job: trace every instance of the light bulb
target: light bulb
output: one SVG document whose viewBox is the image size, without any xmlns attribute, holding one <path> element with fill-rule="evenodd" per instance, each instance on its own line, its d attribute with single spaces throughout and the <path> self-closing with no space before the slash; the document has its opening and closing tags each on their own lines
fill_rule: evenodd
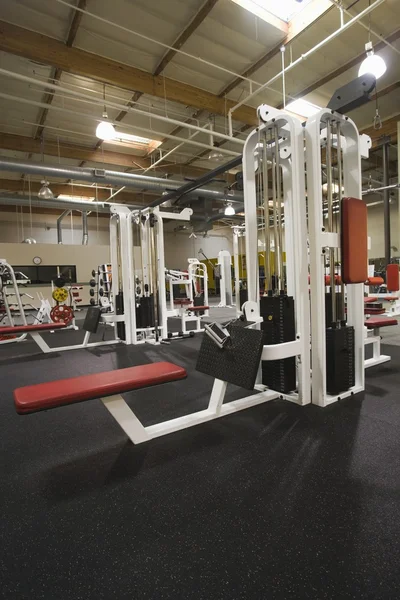
<svg viewBox="0 0 400 600">
<path fill-rule="evenodd" d="M 96 137 L 103 140 L 111 140 L 115 138 L 116 136 L 116 132 L 114 127 L 112 123 L 108 121 L 103 121 L 98 124 L 98 125 L 96 129 Z"/>
<path fill-rule="evenodd" d="M 235 210 L 232 205 L 231 203 L 228 203 L 226 207 L 224 212 L 225 216 L 231 216 L 235 215 Z"/>
<path fill-rule="evenodd" d="M 384 60 L 379 56 L 375 54 L 373 50 L 372 43 L 368 42 L 365 47 L 367 54 L 366 58 L 363 61 L 360 66 L 358 74 L 359 77 L 368 73 L 374 75 L 378 79 L 385 73 L 387 68 Z"/>
<path fill-rule="evenodd" d="M 214 150 L 209 154 L 208 159 L 213 161 L 216 162 L 221 162 L 224 158 L 223 154 L 222 153 L 215 150 Z"/>
<path fill-rule="evenodd" d="M 41 181 L 42 185 L 38 193 L 38 197 L 41 199 L 46 200 L 50 200 L 54 199 L 54 195 L 50 188 L 47 186 L 49 186 L 48 182 L 44 180 L 45 181 Z"/>
</svg>

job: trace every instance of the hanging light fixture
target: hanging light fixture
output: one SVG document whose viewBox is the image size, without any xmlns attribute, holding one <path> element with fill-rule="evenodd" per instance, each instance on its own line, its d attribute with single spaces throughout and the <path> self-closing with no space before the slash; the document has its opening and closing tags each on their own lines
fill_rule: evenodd
<svg viewBox="0 0 400 600">
<path fill-rule="evenodd" d="M 42 199 L 43 200 L 50 200 L 54 199 L 54 195 L 50 188 L 49 189 L 49 184 L 46 180 L 42 180 L 41 182 L 42 186 L 39 191 L 38 194 L 38 198 Z"/>
<path fill-rule="evenodd" d="M 358 76 L 361 76 L 367 73 L 374 75 L 378 79 L 386 72 L 387 68 L 384 59 L 374 53 L 373 46 L 371 41 L 366 43 L 365 48 L 367 56 L 366 57 L 361 64 L 359 69 Z"/>
<path fill-rule="evenodd" d="M 228 202 L 227 204 L 224 212 L 225 216 L 231 216 L 235 215 L 235 210 L 232 205 L 232 203 Z"/>
<path fill-rule="evenodd" d="M 103 87 L 103 92 L 104 108 L 102 116 L 103 120 L 99 123 L 96 129 L 96 137 L 103 140 L 113 140 L 116 136 L 116 132 L 113 124 L 109 120 L 106 107 L 105 100 L 105 83 Z"/>
</svg>

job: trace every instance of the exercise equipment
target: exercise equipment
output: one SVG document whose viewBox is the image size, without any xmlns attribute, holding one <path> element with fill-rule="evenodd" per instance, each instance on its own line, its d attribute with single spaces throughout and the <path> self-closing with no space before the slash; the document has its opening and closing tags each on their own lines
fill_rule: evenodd
<svg viewBox="0 0 400 600">
<path fill-rule="evenodd" d="M 57 287 L 53 290 L 52 295 L 53 299 L 57 302 L 62 303 L 60 302 L 65 302 L 68 298 L 69 297 L 69 293 L 67 289 L 61 287 Z"/>
<path fill-rule="evenodd" d="M 57 305 L 52 308 L 50 314 L 51 318 L 54 323 L 59 323 L 61 322 L 68 326 L 72 322 L 74 317 L 74 313 L 72 308 L 66 305 Z"/>
<path fill-rule="evenodd" d="M 361 198 L 361 155 L 368 156 L 369 140 L 364 136 L 360 136 L 354 123 L 349 118 L 326 109 L 322 110 L 308 120 L 305 127 L 309 229 L 311 321 L 312 332 L 312 402 L 320 406 L 325 406 L 364 389 L 364 316 L 363 283 L 367 278 L 367 256 L 366 207 Z M 329 273 L 329 292 L 326 293 L 324 276 Z M 336 275 L 342 276 L 338 284 Z M 345 307 L 345 295 L 348 301 Z"/>
</svg>

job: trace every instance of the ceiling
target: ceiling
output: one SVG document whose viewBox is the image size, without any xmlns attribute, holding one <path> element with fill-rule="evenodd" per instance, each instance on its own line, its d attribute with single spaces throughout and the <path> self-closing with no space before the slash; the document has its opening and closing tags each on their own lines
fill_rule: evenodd
<svg viewBox="0 0 400 600">
<path fill-rule="evenodd" d="M 231 105 L 246 98 L 250 91 L 278 74 L 282 68 L 280 46 L 284 45 L 286 67 L 340 27 L 340 12 L 329 0 L 313 0 L 310 4 L 319 17 L 309 24 L 300 18 L 295 27 L 277 26 L 259 19 L 231 0 L 104 0 L 10 0 L 0 3 L 0 69 L 31 78 L 23 82 L 0 72 L 0 156 L 76 166 L 103 167 L 178 179 L 193 178 L 217 166 L 210 158 L 210 135 L 178 126 L 196 115 L 189 123 L 228 135 L 227 111 Z M 287 98 L 302 97 L 322 107 L 328 103 L 335 90 L 355 78 L 369 33 L 361 24 L 356 23 L 286 73 L 285 80 Z M 378 86 L 379 111 L 383 121 L 399 115 L 400 93 L 400 1 L 387 0 L 370 13 L 371 39 L 388 67 Z M 161 141 L 161 152 L 98 142 L 94 131 L 102 116 L 102 100 L 105 82 L 106 102 L 109 116 L 117 125 L 117 130 Z M 262 103 L 282 107 L 282 79 L 278 78 L 270 87 L 246 101 L 244 106 L 233 113 L 233 131 L 238 140 L 243 140 L 256 122 L 255 108 Z M 376 105 L 372 102 L 350 113 L 360 129 L 370 133 Z M 241 151 L 242 145 L 214 137 L 225 162 Z M 345 22 L 366 8 L 369 0 L 345 0 Z M 378 147 L 365 167 L 366 176 L 382 179 Z M 0 189 L 7 190 L 7 181 L 24 180 L 22 175 L 1 172 Z M 396 144 L 395 119 L 389 134 Z M 63 89 L 45 89 L 43 83 L 51 83 Z M 71 96 L 71 92 L 88 96 L 84 98 Z M 189 134 L 194 135 L 191 143 L 185 141 Z M 367 27 L 370 19 L 365 16 L 363 23 Z"/>
</svg>

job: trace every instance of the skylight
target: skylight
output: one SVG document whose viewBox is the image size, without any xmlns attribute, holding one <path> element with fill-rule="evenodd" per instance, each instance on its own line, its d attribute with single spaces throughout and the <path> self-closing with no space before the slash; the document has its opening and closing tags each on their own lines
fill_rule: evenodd
<svg viewBox="0 0 400 600">
<path fill-rule="evenodd" d="M 154 140 L 140 136 L 119 131 L 115 131 L 115 137 L 110 140 L 105 140 L 105 143 L 109 144 L 113 144 L 123 146 L 140 150 L 153 150 L 157 148 L 162 142 L 158 140 Z"/>
<path fill-rule="evenodd" d="M 285 109 L 290 112 L 303 117 L 308 118 L 317 113 L 321 108 L 303 99 L 298 99 L 286 104 Z"/>
<path fill-rule="evenodd" d="M 265 21 L 269 22 L 271 14 L 272 15 L 287 23 L 303 9 L 312 0 L 232 0 L 236 3 Z"/>
</svg>

